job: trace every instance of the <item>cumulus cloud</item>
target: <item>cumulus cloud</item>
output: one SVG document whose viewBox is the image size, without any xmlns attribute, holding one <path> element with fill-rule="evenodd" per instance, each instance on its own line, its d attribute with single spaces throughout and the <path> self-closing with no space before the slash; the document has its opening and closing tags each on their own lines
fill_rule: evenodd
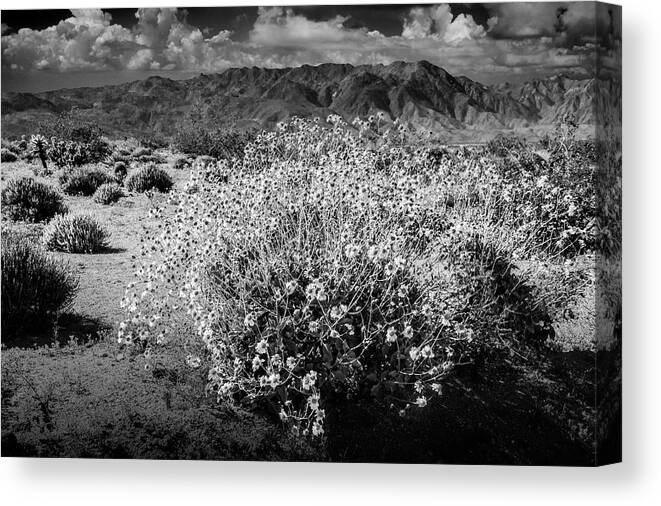
<svg viewBox="0 0 661 506">
<path fill-rule="evenodd" d="M 349 18 L 341 16 L 336 16 L 328 20 L 318 21 L 311 20 L 302 15 L 295 15 L 292 9 L 285 9 L 281 7 L 259 7 L 257 19 L 249 35 L 250 41 L 254 44 L 262 45 L 268 47 L 309 47 L 311 43 L 315 48 L 341 45 L 345 46 L 353 42 L 363 41 L 367 37 L 378 37 L 382 35 L 375 31 L 370 32 L 364 28 L 347 28 L 343 25 Z"/>
<path fill-rule="evenodd" d="M 72 16 L 55 25 L 42 30 L 23 28 L 14 34 L 2 35 L 2 66 L 14 70 L 49 70 L 58 71 L 81 70 L 105 70 L 122 69 L 135 70 L 158 69 L 188 69 L 203 68 L 214 61 L 213 49 L 229 41 L 229 32 L 223 31 L 205 39 L 200 29 L 187 23 L 185 12 L 177 9 L 138 9 L 136 13 L 137 24 L 131 29 L 112 23 L 111 15 L 98 9 L 72 10 Z"/>
<path fill-rule="evenodd" d="M 611 29 L 619 23 L 607 9 L 595 10 L 595 3 L 488 4 L 489 18 L 481 25 L 469 14 L 454 15 L 447 4 L 410 8 L 402 22 L 401 34 L 388 36 L 355 23 L 347 16 L 338 15 L 324 19 L 312 19 L 289 8 L 261 7 L 245 42 L 234 41 L 232 32 L 225 30 L 217 32 L 191 25 L 184 10 L 172 8 L 136 10 L 135 24 L 130 28 L 114 23 L 110 15 L 98 9 L 72 10 L 72 16 L 53 26 L 40 30 L 25 28 L 11 34 L 3 23 L 2 48 L 2 71 L 34 71 L 47 70 L 56 72 L 114 70 L 213 72 L 232 66 L 252 66 L 281 67 L 328 62 L 345 63 L 390 63 L 397 60 L 411 61 L 425 59 L 442 66 L 452 73 L 479 76 L 526 71 L 551 73 L 554 69 L 581 68 L 603 41 L 596 34 L 607 33 L 612 47 L 619 35 Z"/>
<path fill-rule="evenodd" d="M 431 38 L 449 44 L 458 44 L 464 41 L 483 38 L 486 34 L 485 27 L 475 22 L 471 15 L 460 14 L 454 18 L 447 3 L 430 7 L 416 7 L 411 9 L 403 25 L 402 37 L 408 39 Z"/>
</svg>

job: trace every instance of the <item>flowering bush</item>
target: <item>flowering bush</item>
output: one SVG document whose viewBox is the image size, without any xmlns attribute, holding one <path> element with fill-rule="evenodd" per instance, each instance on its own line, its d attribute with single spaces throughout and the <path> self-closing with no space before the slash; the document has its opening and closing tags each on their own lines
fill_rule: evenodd
<svg viewBox="0 0 661 506">
<path fill-rule="evenodd" d="M 130 316 L 120 330 L 120 341 L 150 346 L 168 338 L 167 318 L 174 306 L 185 305 L 210 353 L 209 385 L 221 399 L 237 402 L 270 402 L 285 423 L 304 434 L 322 435 L 325 403 L 329 396 L 339 395 L 346 398 L 370 398 L 406 409 L 425 406 L 455 364 L 454 347 L 469 337 L 469 332 L 445 313 L 437 280 L 430 273 L 430 266 L 438 260 L 429 244 L 429 237 L 443 225 L 435 214 L 436 198 L 423 177 L 413 174 L 397 152 L 388 172 L 378 167 L 375 157 L 336 119 L 331 129 L 297 120 L 280 133 L 264 133 L 246 148 L 245 158 L 228 169 L 226 161 L 216 167 L 226 177 L 211 179 L 206 175 L 207 166 L 198 164 L 193 179 L 204 180 L 197 192 L 174 195 L 177 206 L 173 220 L 164 216 L 166 229 L 156 242 L 158 257 L 137 270 L 144 283 L 130 286 L 123 302 Z"/>
<path fill-rule="evenodd" d="M 42 242 L 48 250 L 61 251 L 71 253 L 96 253 L 104 250 L 108 245 L 109 234 L 93 217 L 86 215 L 67 215 L 56 217 L 48 224 L 44 230 L 42 238 Z"/>
<path fill-rule="evenodd" d="M 94 194 L 93 199 L 95 202 L 107 205 L 118 201 L 124 194 L 122 188 L 116 183 L 105 183 L 98 187 L 98 188 Z"/>
<path fill-rule="evenodd" d="M 31 239 L 20 234 L 3 231 L 2 238 L 2 305 L 1 309 L 3 338 L 19 330 L 23 330 L 27 327 L 34 328 L 52 325 L 58 315 L 69 307 L 77 290 L 77 280 L 72 271 L 66 264 L 52 258 L 33 243 Z"/>
<path fill-rule="evenodd" d="M 152 190 L 157 190 L 164 193 L 169 191 L 173 185 L 173 181 L 166 171 L 157 167 L 153 163 L 142 167 L 128 176 L 125 181 L 125 186 L 128 191 L 141 193 Z"/>
<path fill-rule="evenodd" d="M 11 220 L 22 220 L 32 222 L 46 221 L 59 214 L 63 214 L 67 212 L 62 195 L 52 187 L 31 178 L 11 179 L 2 191 L 2 214 Z"/>
<path fill-rule="evenodd" d="M 143 263 L 136 268 L 136 282 L 129 285 L 122 303 L 128 314 L 119 331 L 119 341 L 148 349 L 182 335 L 172 331 L 171 318 L 185 311 L 207 349 L 206 357 L 191 357 L 190 364 L 209 363 L 209 387 L 223 401 L 270 407 L 293 430 L 305 435 L 322 436 L 326 409 L 335 401 L 367 399 L 397 408 L 404 415 L 408 410 L 425 407 L 457 365 L 479 361 L 495 351 L 506 350 L 510 339 L 542 343 L 553 332 L 548 316 L 537 307 L 535 296 L 515 266 L 515 260 L 552 251 L 541 232 L 547 225 L 539 173 L 531 173 L 519 189 L 490 152 L 468 148 L 432 150 L 408 142 L 409 132 L 401 126 L 381 132 L 380 119 L 353 122 L 354 130 L 336 116 L 330 116 L 329 125 L 297 119 L 257 136 L 236 160 L 197 159 L 185 190 L 173 194 L 167 207 L 152 210 L 164 222 L 160 233 L 145 245 Z M 556 232 L 561 233 L 568 222 L 560 221 Z"/>
</svg>

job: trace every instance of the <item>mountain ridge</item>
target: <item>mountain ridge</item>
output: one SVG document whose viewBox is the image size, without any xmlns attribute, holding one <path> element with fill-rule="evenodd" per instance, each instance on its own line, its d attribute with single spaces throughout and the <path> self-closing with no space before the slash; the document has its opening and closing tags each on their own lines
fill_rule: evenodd
<svg viewBox="0 0 661 506">
<path fill-rule="evenodd" d="M 368 116 L 382 111 L 390 121 L 398 120 L 415 128 L 436 131 L 479 129 L 505 129 L 552 124 L 565 114 L 574 114 L 582 124 L 594 124 L 596 120 L 594 103 L 599 102 L 619 107 L 620 84 L 609 81 L 607 86 L 597 85 L 594 79 L 577 79 L 564 75 L 530 81 L 517 85 L 484 85 L 465 76 L 453 76 L 441 67 L 424 60 L 416 62 L 396 62 L 386 65 L 321 64 L 287 68 L 240 67 L 228 69 L 218 74 L 204 74 L 185 80 L 174 80 L 158 76 L 116 85 L 64 89 L 35 93 L 10 92 L 2 94 L 2 129 L 16 135 L 40 118 L 74 109 L 86 119 L 97 121 L 103 129 L 117 136 L 155 131 L 166 135 L 173 134 L 185 119 L 195 120 L 208 127 L 257 128 L 274 128 L 277 123 L 294 115 L 324 117 L 331 113 L 339 114 L 349 121 L 356 116 Z"/>
</svg>

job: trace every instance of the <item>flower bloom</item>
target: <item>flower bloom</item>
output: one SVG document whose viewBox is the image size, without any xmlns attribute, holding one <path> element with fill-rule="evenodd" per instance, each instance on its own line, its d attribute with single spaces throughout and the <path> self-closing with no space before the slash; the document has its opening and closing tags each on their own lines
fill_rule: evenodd
<svg viewBox="0 0 661 506">
<path fill-rule="evenodd" d="M 194 369 L 198 369 L 201 365 L 201 361 L 200 357 L 194 356 L 190 354 L 189 354 L 186 359 L 186 364 L 190 367 Z"/>
<path fill-rule="evenodd" d="M 257 343 L 255 347 L 257 353 L 263 354 L 267 352 L 268 348 L 268 344 L 266 340 L 263 339 Z"/>
<path fill-rule="evenodd" d="M 317 378 L 317 375 L 316 371 L 311 371 L 305 375 L 302 380 L 302 388 L 305 390 L 310 390 L 315 386 Z"/>
<path fill-rule="evenodd" d="M 247 314 L 244 319 L 244 325 L 249 328 L 253 328 L 256 324 L 256 320 L 253 314 Z"/>
</svg>

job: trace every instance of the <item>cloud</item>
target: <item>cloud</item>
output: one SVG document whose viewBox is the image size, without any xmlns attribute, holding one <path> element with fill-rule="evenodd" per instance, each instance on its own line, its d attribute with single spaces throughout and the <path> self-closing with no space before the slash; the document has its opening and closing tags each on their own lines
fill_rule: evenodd
<svg viewBox="0 0 661 506">
<path fill-rule="evenodd" d="M 497 38 L 513 39 L 526 38 L 553 37 L 559 45 L 570 46 L 600 39 L 600 42 L 605 43 L 607 38 L 620 38 L 621 34 L 618 28 L 621 24 L 621 8 L 614 6 L 599 5 L 593 2 L 544 2 L 542 3 L 500 3 L 486 4 L 488 10 L 494 21 L 490 31 L 490 35 Z M 614 17 L 611 21 L 611 12 Z"/>
<path fill-rule="evenodd" d="M 454 19 L 448 3 L 430 7 L 416 7 L 411 9 L 403 25 L 402 36 L 407 39 L 431 38 L 449 44 L 457 44 L 467 40 L 480 39 L 486 36 L 486 29 L 481 25 L 475 22 L 471 15 L 460 14 Z"/>
<path fill-rule="evenodd" d="M 136 9 L 134 26 L 127 28 L 113 22 L 111 15 L 98 9 L 72 10 L 72 16 L 53 26 L 40 30 L 23 28 L 11 34 L 3 24 L 2 47 L 2 67 L 4 72 L 49 70 L 56 72 L 117 70 L 211 72 L 220 71 L 232 66 L 286 67 L 327 62 L 361 64 L 425 59 L 446 68 L 451 73 L 482 77 L 487 74 L 508 75 L 514 72 L 552 72 L 557 69 L 581 69 L 601 44 L 616 49 L 619 35 L 610 28 L 619 24 L 619 9 L 614 14 L 591 3 L 488 4 L 489 19 L 481 25 L 469 14 L 454 15 L 448 4 L 410 8 L 402 22 L 401 35 L 387 35 L 350 22 L 349 16 L 338 15 L 324 19 L 312 19 L 289 8 L 261 7 L 246 40 L 241 42 L 233 40 L 231 31 L 223 30 L 216 33 L 190 24 L 185 10 L 170 8 Z M 606 57 L 617 60 L 617 55 L 607 51 Z"/>
<path fill-rule="evenodd" d="M 336 16 L 328 20 L 320 21 L 311 20 L 302 15 L 295 15 L 292 9 L 285 9 L 281 7 L 259 7 L 257 20 L 249 34 L 249 39 L 251 43 L 268 47 L 310 47 L 310 43 L 315 48 L 329 47 L 361 41 L 368 37 L 381 36 L 378 32 L 370 32 L 363 28 L 348 29 L 343 25 L 349 18 L 341 16 Z"/>
</svg>

